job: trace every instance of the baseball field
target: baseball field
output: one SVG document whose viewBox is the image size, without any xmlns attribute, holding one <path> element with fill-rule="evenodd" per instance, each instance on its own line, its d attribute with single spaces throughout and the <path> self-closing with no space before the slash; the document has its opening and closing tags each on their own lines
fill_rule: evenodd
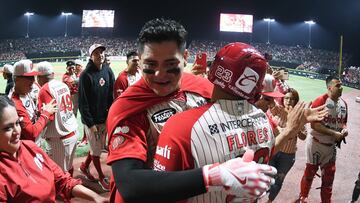
<svg viewBox="0 0 360 203">
<path fill-rule="evenodd" d="M 355 103 L 355 97 L 360 95 L 360 90 L 344 87 L 342 98 L 347 102 L 349 111 L 348 124 L 349 134 L 347 138 L 347 144 L 343 144 L 341 149 L 337 151 L 336 173 L 334 183 L 332 199 L 334 203 L 341 203 L 348 202 L 351 198 L 352 190 L 354 186 L 354 182 L 360 169 L 360 156 L 359 149 L 360 145 L 357 141 L 357 137 L 360 131 L 360 103 Z M 299 141 L 295 164 L 286 177 L 282 189 L 274 202 L 284 203 L 293 202 L 298 196 L 300 188 L 300 183 L 304 168 L 306 159 L 305 154 L 305 141 Z M 313 100 L 318 96 L 326 92 L 325 81 L 312 79 L 291 75 L 288 81 L 289 85 L 297 90 L 300 95 L 300 99 L 308 102 Z M 320 202 L 320 190 L 318 189 L 321 185 L 321 178 L 315 177 L 312 187 L 310 191 L 309 202 L 314 203 Z M 74 162 L 75 169 L 79 168 L 80 163 L 84 158 L 83 156 L 87 153 L 88 147 L 77 148 L 77 157 Z M 109 194 L 103 192 L 97 184 L 84 180 L 77 170 L 75 176 L 83 179 L 84 185 L 91 188 L 105 196 Z M 61 80 L 62 75 L 65 71 L 65 62 L 61 63 L 53 63 L 57 79 Z M 116 78 L 119 72 L 127 65 L 124 61 L 110 63 Z M 105 164 L 106 154 L 101 157 L 103 168 L 106 175 L 110 175 L 111 172 L 110 167 Z M 6 81 L 0 78 L 0 92 L 4 92 Z M 82 132 L 82 125 L 80 121 L 80 117 L 78 117 L 79 127 L 80 132 Z M 262 203 L 266 202 L 266 197 L 258 201 Z M 74 202 L 84 202 L 84 200 L 74 199 Z M 189 71 L 192 64 L 188 64 L 186 71 Z M 91 167 L 92 174 L 96 174 L 95 170 Z M 317 172 L 321 175 L 321 170 Z"/>
</svg>

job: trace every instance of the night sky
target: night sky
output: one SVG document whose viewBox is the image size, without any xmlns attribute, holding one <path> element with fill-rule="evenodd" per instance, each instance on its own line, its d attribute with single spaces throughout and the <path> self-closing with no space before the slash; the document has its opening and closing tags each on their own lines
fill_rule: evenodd
<svg viewBox="0 0 360 203">
<path fill-rule="evenodd" d="M 271 25 L 270 42 L 279 44 L 308 46 L 308 25 L 304 24 L 304 20 L 314 20 L 317 24 L 312 27 L 312 40 L 311 44 L 313 48 L 318 48 L 338 50 L 340 34 L 344 36 L 344 50 L 354 54 L 355 58 L 359 58 L 360 37 L 360 0 L 285 0 L 277 1 L 243 0 L 193 1 L 185 0 L 168 1 L 160 0 L 136 1 L 122 0 L 114 1 L 100 0 L 96 1 L 88 0 L 74 0 L 70 1 L 50 0 L 1 0 L 0 13 L 0 23 L 1 27 L 0 38 L 14 38 L 23 37 L 26 33 L 26 18 L 23 14 L 28 10 L 36 14 L 30 18 L 30 37 L 51 36 L 63 36 L 65 28 L 65 18 L 59 14 L 63 11 L 74 13 L 68 19 L 68 36 L 80 36 L 82 32 L 81 25 L 82 9 L 108 9 L 115 10 L 115 27 L 111 33 L 115 37 L 135 38 L 143 24 L 148 20 L 157 17 L 171 18 L 181 22 L 189 32 L 189 39 L 203 39 L 254 42 L 267 42 L 267 25 L 262 19 L 267 17 L 276 18 L 276 23 Z M 254 27 L 253 34 L 244 34 L 219 32 L 219 13 L 238 13 L 254 15 Z"/>
</svg>

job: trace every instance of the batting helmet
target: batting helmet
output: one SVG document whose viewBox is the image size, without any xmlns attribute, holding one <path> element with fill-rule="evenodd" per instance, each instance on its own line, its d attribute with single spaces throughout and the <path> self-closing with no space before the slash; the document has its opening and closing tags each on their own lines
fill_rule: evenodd
<svg viewBox="0 0 360 203">
<path fill-rule="evenodd" d="M 220 51 L 216 54 L 215 59 L 211 66 L 208 78 L 212 83 L 221 87 L 225 91 L 231 94 L 247 99 L 252 99 L 257 93 L 261 92 L 262 88 L 262 84 L 266 71 L 267 67 L 267 63 L 264 57 L 253 47 L 245 43 L 235 42 L 227 45 L 220 49 Z"/>
</svg>

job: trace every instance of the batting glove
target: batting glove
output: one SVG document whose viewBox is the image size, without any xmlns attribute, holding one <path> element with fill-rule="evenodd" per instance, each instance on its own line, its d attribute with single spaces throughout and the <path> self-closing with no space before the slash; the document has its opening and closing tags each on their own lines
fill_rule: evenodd
<svg viewBox="0 0 360 203">
<path fill-rule="evenodd" d="M 274 177 L 278 171 L 273 167 L 268 165 L 262 164 L 258 164 L 253 161 L 254 152 L 251 150 L 247 150 L 242 158 L 235 158 L 221 164 L 217 163 L 209 165 L 203 166 L 203 174 L 206 187 L 208 191 L 215 191 L 224 190 L 227 194 L 245 198 L 250 199 L 255 199 L 261 197 L 270 187 L 275 181 Z"/>
</svg>

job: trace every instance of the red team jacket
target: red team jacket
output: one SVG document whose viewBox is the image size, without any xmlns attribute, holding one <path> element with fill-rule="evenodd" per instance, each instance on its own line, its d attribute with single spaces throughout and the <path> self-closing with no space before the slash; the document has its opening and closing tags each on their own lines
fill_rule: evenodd
<svg viewBox="0 0 360 203">
<path fill-rule="evenodd" d="M 121 137 L 127 139 L 122 136 L 114 136 L 114 130 L 118 127 L 119 123 L 137 115 L 138 114 L 155 105 L 170 100 L 181 92 L 190 92 L 198 94 L 205 98 L 210 99 L 213 85 L 208 80 L 186 73 L 182 74 L 180 89 L 172 94 L 167 96 L 161 97 L 157 95 L 147 86 L 145 81 L 141 78 L 138 82 L 131 86 L 123 93 L 120 96 L 113 104 L 110 109 L 107 120 L 107 127 L 109 138 L 109 155 L 107 161 L 109 165 L 114 161 L 126 158 L 134 158 L 142 160 L 146 163 L 148 158 L 145 151 L 149 150 L 151 146 L 147 146 L 146 138 L 142 137 L 144 133 L 143 126 L 132 126 L 130 128 L 122 128 L 121 131 L 131 136 L 132 142 L 128 142 L 117 138 Z M 110 202 L 123 202 L 121 197 L 116 188 L 112 176 L 111 185 L 111 193 Z M 140 120 L 138 125 L 142 125 Z"/>
<path fill-rule="evenodd" d="M 51 203 L 56 202 L 55 198 L 58 193 L 62 192 L 68 198 L 70 199 L 71 191 L 75 185 L 81 184 L 81 180 L 71 178 L 70 173 L 64 173 L 60 167 L 53 161 L 49 158 L 47 154 L 32 141 L 21 141 L 20 147 L 17 153 L 17 159 L 4 152 L 0 152 L 0 202 L 12 202 L 16 203 L 25 202 L 37 202 L 41 203 L 46 202 Z"/>
<path fill-rule="evenodd" d="M 120 73 L 114 84 L 113 95 L 114 95 L 114 99 L 115 99 L 120 96 L 121 93 L 118 93 L 118 90 L 121 90 L 122 92 L 129 86 L 127 78 L 127 73 L 128 72 L 124 71 Z"/>
<path fill-rule="evenodd" d="M 74 84 L 74 82 L 73 84 L 74 80 L 71 75 L 70 75 L 67 73 L 65 73 L 62 78 L 62 81 L 69 87 L 71 94 L 71 95 L 79 93 L 78 92 L 78 84 Z M 79 77 L 79 75 L 76 76 Z"/>
</svg>

